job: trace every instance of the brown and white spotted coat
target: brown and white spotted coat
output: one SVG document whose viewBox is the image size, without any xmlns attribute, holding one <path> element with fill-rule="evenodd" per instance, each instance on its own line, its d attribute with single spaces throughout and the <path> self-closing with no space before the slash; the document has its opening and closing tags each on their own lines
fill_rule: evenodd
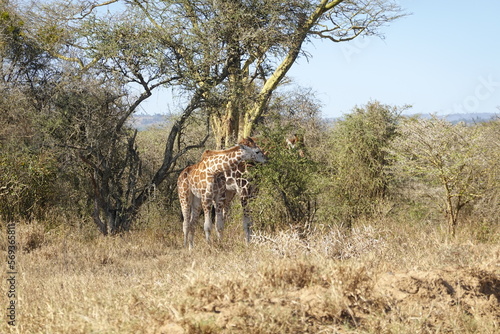
<svg viewBox="0 0 500 334">
<path fill-rule="evenodd" d="M 232 175 L 232 170 L 238 169 L 238 165 L 246 161 L 265 162 L 266 158 L 260 148 L 256 145 L 253 147 L 241 144 L 228 149 L 214 151 L 208 150 L 203 153 L 201 161 L 194 165 L 186 167 L 180 174 L 177 182 L 179 198 L 182 210 L 183 218 L 184 243 L 191 249 L 193 246 L 193 239 L 196 220 L 202 208 L 204 212 L 204 228 L 207 241 L 210 241 L 210 234 L 212 227 L 211 212 L 212 204 L 215 208 L 216 220 L 216 231 L 219 239 L 222 238 L 222 233 L 224 225 L 224 210 L 226 202 L 226 175 Z"/>
<path fill-rule="evenodd" d="M 248 201 L 254 196 L 256 191 L 255 187 L 247 177 L 247 169 L 249 164 L 246 160 L 237 165 L 233 165 L 233 168 L 227 170 L 219 176 L 220 180 L 220 184 L 224 183 L 226 188 L 223 205 L 223 219 L 225 222 L 230 205 L 236 193 L 240 199 L 243 211 L 243 227 L 245 234 L 245 238 L 247 242 L 250 242 L 251 234 L 251 229 L 252 223 L 248 206 Z M 240 144 L 255 148 L 258 147 L 253 138 L 245 138 L 238 143 Z"/>
</svg>

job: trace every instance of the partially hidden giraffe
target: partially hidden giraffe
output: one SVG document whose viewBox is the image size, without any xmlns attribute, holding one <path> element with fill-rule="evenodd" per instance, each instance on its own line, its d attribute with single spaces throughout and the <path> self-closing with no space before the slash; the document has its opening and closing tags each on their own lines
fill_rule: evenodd
<svg viewBox="0 0 500 334">
<path fill-rule="evenodd" d="M 224 225 L 224 208 L 226 201 L 226 181 L 225 177 L 226 173 L 229 175 L 231 170 L 236 168 L 241 163 L 245 161 L 253 161 L 261 163 L 266 162 L 266 157 L 257 145 L 251 146 L 240 144 L 225 150 L 208 150 L 203 153 L 202 158 L 197 164 L 185 168 L 180 174 L 177 182 L 179 198 L 182 210 L 183 220 L 184 244 L 192 250 L 195 224 L 202 208 L 204 212 L 204 230 L 207 241 L 210 241 L 210 235 L 212 227 L 211 210 L 212 206 L 215 206 L 216 226 L 216 230 L 218 238 L 222 238 L 222 233 Z"/>
</svg>

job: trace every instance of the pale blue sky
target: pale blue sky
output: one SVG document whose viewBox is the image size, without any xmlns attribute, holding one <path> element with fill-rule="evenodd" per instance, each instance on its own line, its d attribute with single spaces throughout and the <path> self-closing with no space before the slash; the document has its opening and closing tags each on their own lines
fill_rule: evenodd
<svg viewBox="0 0 500 334">
<path fill-rule="evenodd" d="M 336 117 L 348 112 L 356 105 L 362 105 L 372 99 L 391 105 L 413 104 L 409 113 L 431 113 L 500 112 L 496 107 L 500 105 L 500 0 L 461 1 L 401 0 L 400 5 L 413 15 L 399 19 L 383 29 L 385 39 L 371 38 L 336 44 L 318 41 L 306 48 L 313 56 L 311 60 L 300 59 L 289 74 L 300 85 L 313 88 L 324 105 L 323 112 L 324 117 Z"/>
<path fill-rule="evenodd" d="M 305 48 L 313 56 L 308 60 L 300 58 L 288 74 L 299 86 L 312 88 L 323 105 L 323 117 L 337 117 L 349 112 L 356 105 L 362 105 L 371 100 L 377 100 L 385 104 L 396 105 L 412 104 L 413 108 L 407 113 L 436 113 L 443 114 L 473 112 L 500 112 L 497 108 L 500 104 L 500 0 L 459 1 L 443 0 L 400 0 L 399 2 L 411 15 L 400 19 L 383 28 L 384 40 L 374 37 L 337 44 L 325 41 L 314 41 L 314 45 L 309 45 Z M 150 114 L 169 112 L 164 93 L 159 96 L 152 96 L 141 109 Z"/>
</svg>

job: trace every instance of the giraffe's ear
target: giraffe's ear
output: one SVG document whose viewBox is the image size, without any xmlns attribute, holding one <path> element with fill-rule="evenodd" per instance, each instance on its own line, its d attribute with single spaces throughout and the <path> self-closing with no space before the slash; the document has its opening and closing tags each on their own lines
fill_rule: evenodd
<svg viewBox="0 0 500 334">
<path fill-rule="evenodd" d="M 253 138 L 249 137 L 247 137 L 240 139 L 238 142 L 238 144 L 242 144 L 250 147 L 255 146 L 255 142 L 254 142 Z"/>
</svg>

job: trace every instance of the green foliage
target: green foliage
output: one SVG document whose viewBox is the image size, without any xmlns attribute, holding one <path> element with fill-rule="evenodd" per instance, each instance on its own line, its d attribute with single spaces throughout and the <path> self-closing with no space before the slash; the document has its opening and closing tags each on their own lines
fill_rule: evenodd
<svg viewBox="0 0 500 334">
<path fill-rule="evenodd" d="M 253 215 L 258 228 L 276 228 L 291 225 L 301 228 L 308 228 L 313 221 L 317 208 L 315 180 L 316 176 L 317 166 L 312 160 L 303 154 L 300 147 L 291 148 L 287 146 L 285 140 L 287 132 L 283 129 L 267 129 L 259 140 L 265 150 L 269 160 L 266 164 L 256 166 L 252 173 L 256 179 L 257 186 L 259 190 L 257 198 L 250 203 L 254 213 L 261 211 L 260 215 Z"/>
<path fill-rule="evenodd" d="M 57 186 L 56 182 L 57 174 L 57 162 L 50 154 L 45 152 L 36 154 L 23 150 L 15 152 L 11 151 L 10 154 L 3 154 L 0 158 L 0 215 L 5 219 L 10 220 L 21 217 L 26 219 L 39 218 L 44 216 L 44 212 L 51 205 L 56 203 Z M 1 147 L 2 151 L 5 152 L 6 147 Z"/>
<path fill-rule="evenodd" d="M 57 44 L 61 42 L 63 40 L 65 31 L 57 25 L 56 24 L 53 24 L 45 26 L 37 32 L 37 40 L 42 43 L 48 46 L 52 46 Z"/>
<path fill-rule="evenodd" d="M 58 196 L 57 189 L 58 162 L 54 153 L 43 147 L 43 135 L 38 131 L 36 100 L 36 91 L 39 87 L 39 71 L 43 67 L 39 52 L 36 48 L 33 41 L 25 37 L 24 30 L 24 22 L 19 18 L 14 9 L 2 3 L 0 10 L 0 58 L 2 62 L 0 81 L 0 150 L 0 216 L 8 220 L 20 218 L 30 219 L 43 217 L 48 209 L 56 205 Z"/>
<path fill-rule="evenodd" d="M 15 40 L 19 39 L 22 35 L 22 29 L 24 22 L 20 19 L 13 13 L 12 13 L 10 9 L 6 8 L 0 8 L 0 49 L 5 47 L 4 43 L 8 42 L 9 39 Z"/>
<path fill-rule="evenodd" d="M 36 72 L 47 60 L 44 52 L 39 46 L 39 42 L 28 33 L 29 21 L 22 17 L 21 12 L 14 6 L 1 4 L 0 7 L 0 53 L 2 64 L 1 72 L 3 81 L 10 81 L 14 79 L 18 79 L 18 75 L 30 73 L 30 77 L 24 78 L 24 84 L 31 82 L 34 88 L 38 77 Z M 22 68 L 17 67 L 21 64 Z"/>
<path fill-rule="evenodd" d="M 378 203 L 387 196 L 390 179 L 384 171 L 389 162 L 385 150 L 395 133 L 397 122 L 401 109 L 380 104 L 379 102 L 370 102 L 366 106 L 354 108 L 353 112 L 337 122 L 333 128 L 328 143 L 328 162 L 325 172 L 326 177 L 323 202 L 329 208 L 328 213 L 332 218 L 350 226 L 353 219 L 362 215 L 373 213 Z"/>
</svg>

